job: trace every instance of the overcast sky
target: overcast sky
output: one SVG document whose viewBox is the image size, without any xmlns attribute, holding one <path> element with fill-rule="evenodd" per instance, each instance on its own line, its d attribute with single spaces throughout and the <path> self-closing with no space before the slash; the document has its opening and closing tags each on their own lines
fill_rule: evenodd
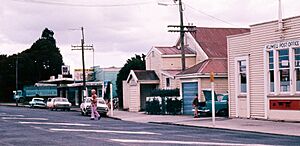
<svg viewBox="0 0 300 146">
<path fill-rule="evenodd" d="M 153 46 L 173 46 L 178 38 L 179 34 L 175 33 L 169 33 L 167 26 L 171 24 L 175 25 L 179 24 L 179 14 L 177 5 L 163 6 L 156 4 L 159 2 L 174 4 L 172 0 L 0 0 L 0 54 L 6 54 L 10 55 L 28 49 L 41 35 L 42 30 L 46 27 L 54 31 L 57 44 L 61 51 L 65 64 L 70 65 L 72 69 L 81 67 L 81 51 L 71 51 L 71 45 L 80 45 L 81 33 L 79 30 L 70 30 L 84 26 L 86 45 L 93 44 L 95 49 L 95 64 L 104 67 L 108 67 L 113 66 L 122 67 L 127 59 L 137 54 L 146 54 L 149 49 Z M 204 27 L 248 27 L 253 24 L 274 20 L 278 19 L 278 0 L 182 0 L 184 3 L 184 24 L 191 23 L 197 26 Z M 283 12 L 283 18 L 300 15 L 300 0 L 282 0 Z M 86 66 L 91 68 L 93 59 L 92 51 L 86 51 Z"/>
</svg>

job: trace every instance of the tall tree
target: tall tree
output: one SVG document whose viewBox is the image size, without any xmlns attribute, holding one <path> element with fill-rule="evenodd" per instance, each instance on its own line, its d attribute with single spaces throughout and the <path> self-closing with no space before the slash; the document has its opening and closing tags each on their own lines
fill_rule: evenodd
<svg viewBox="0 0 300 146">
<path fill-rule="evenodd" d="M 42 33 L 41 38 L 36 41 L 30 48 L 22 52 L 17 55 L 15 54 L 7 57 L 6 55 L 0 55 L 0 100 L 3 99 L 7 101 L 8 97 L 12 96 L 12 92 L 16 86 L 16 62 L 18 58 L 18 78 L 19 84 L 18 88 L 21 89 L 25 85 L 32 85 L 41 80 L 45 80 L 50 78 L 48 77 L 61 73 L 61 67 L 63 64 L 62 55 L 61 55 L 58 47 L 56 47 L 56 42 L 54 38 L 54 32 L 45 27 Z"/>
<path fill-rule="evenodd" d="M 138 55 L 136 55 L 130 59 L 127 60 L 126 64 L 122 67 L 117 76 L 117 80 L 116 82 L 117 88 L 117 92 L 119 100 L 119 107 L 122 108 L 123 106 L 123 80 L 126 80 L 130 72 L 130 70 L 144 70 L 146 69 L 145 60 L 145 56 L 143 53 L 142 56 Z"/>
</svg>

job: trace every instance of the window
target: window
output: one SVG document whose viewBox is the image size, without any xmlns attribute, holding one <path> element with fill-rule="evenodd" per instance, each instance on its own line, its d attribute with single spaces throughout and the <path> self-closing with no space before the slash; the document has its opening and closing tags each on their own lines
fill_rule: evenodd
<svg viewBox="0 0 300 146">
<path fill-rule="evenodd" d="M 246 93 L 247 91 L 247 81 L 246 66 L 246 60 L 241 60 L 243 61 L 239 61 L 239 77 L 240 89 L 240 93 Z"/>
<path fill-rule="evenodd" d="M 296 80 L 296 91 L 300 91 L 300 48 L 296 48 L 294 49 L 295 59 L 295 66 Z"/>
<path fill-rule="evenodd" d="M 270 51 L 268 52 L 269 56 L 269 88 L 270 92 L 274 92 L 274 56 L 273 51 Z"/>
<path fill-rule="evenodd" d="M 166 78 L 166 87 L 170 87 L 170 78 Z"/>
<path fill-rule="evenodd" d="M 278 58 L 279 62 L 278 63 L 279 67 L 279 71 L 280 87 L 280 91 L 283 92 L 289 92 L 290 90 L 290 71 L 289 66 L 290 68 L 289 57 L 289 50 L 287 49 L 281 49 L 283 50 L 278 50 Z"/>
</svg>

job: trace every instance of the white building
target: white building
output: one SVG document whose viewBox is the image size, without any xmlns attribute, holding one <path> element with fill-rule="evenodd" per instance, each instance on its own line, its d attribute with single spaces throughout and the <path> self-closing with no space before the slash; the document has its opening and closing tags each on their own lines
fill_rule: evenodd
<svg viewBox="0 0 300 146">
<path fill-rule="evenodd" d="M 283 23 L 280 21 L 274 21 L 257 24 L 250 26 L 250 32 L 233 36 L 229 36 L 227 40 L 228 48 L 228 82 L 230 102 L 229 106 L 230 110 L 229 113 L 230 117 L 236 117 L 255 118 L 277 120 L 300 121 L 300 16 L 283 19 Z"/>
</svg>

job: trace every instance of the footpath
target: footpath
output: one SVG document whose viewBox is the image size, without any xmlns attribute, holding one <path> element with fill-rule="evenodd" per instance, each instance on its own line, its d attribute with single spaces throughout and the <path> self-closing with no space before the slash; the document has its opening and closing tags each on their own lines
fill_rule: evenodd
<svg viewBox="0 0 300 146">
<path fill-rule="evenodd" d="M 228 118 L 222 117 L 216 117 L 215 126 L 213 126 L 211 117 L 207 117 L 193 118 L 193 116 L 179 115 L 148 115 L 143 112 L 139 112 L 117 111 L 115 110 L 112 117 L 109 112 L 108 115 L 113 118 L 128 121 L 144 123 L 149 123 L 164 124 L 173 125 L 188 126 L 206 128 L 212 128 L 230 130 L 245 131 L 249 132 L 264 133 L 281 135 L 296 136 L 300 136 L 300 122 L 292 122 L 272 121 L 253 119 Z"/>
<path fill-rule="evenodd" d="M 193 118 L 193 116 L 181 115 L 149 115 L 142 112 L 133 112 L 114 110 L 112 117 L 110 112 L 108 113 L 108 117 L 111 118 L 125 121 L 129 121 L 141 123 L 148 123 L 163 124 L 172 125 L 187 126 L 203 128 L 212 128 L 230 130 L 243 131 L 261 133 L 292 136 L 300 136 L 300 122 L 291 122 L 275 121 L 256 119 L 246 119 L 234 118 L 216 117 L 215 126 L 213 126 L 211 117 L 207 117 Z M 0 106 L 15 106 L 15 104 L 11 103 L 10 104 L 4 103 L 0 103 Z M 71 110 L 79 112 L 81 110 L 77 107 L 72 107 Z M 22 105 L 19 106 L 22 107 Z"/>
</svg>

